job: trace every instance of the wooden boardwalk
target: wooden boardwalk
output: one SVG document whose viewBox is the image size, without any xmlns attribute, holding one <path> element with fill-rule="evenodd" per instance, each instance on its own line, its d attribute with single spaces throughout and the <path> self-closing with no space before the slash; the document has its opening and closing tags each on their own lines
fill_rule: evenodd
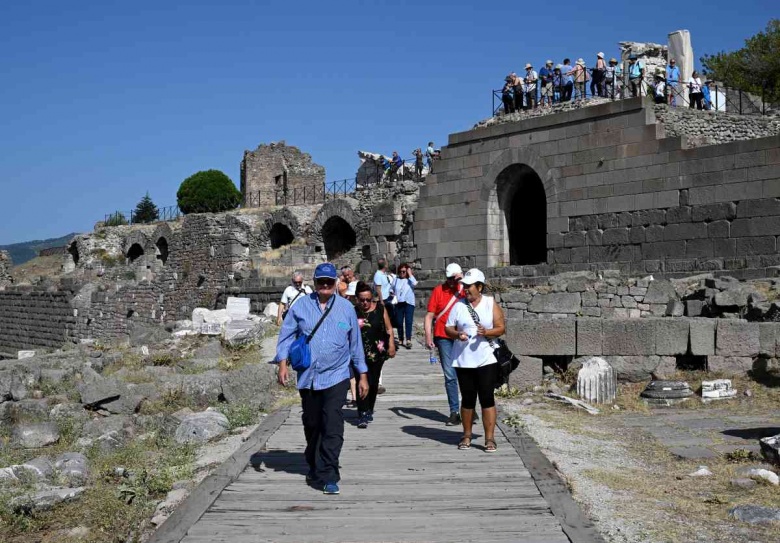
<svg viewBox="0 0 780 543">
<path fill-rule="evenodd" d="M 474 445 L 467 451 L 456 450 L 462 427 L 445 427 L 447 408 L 441 369 L 427 362 L 427 353 L 417 343 L 411 351 L 403 349 L 385 367 L 383 379 L 388 392 L 379 397 L 374 422 L 366 429 L 357 429 L 355 409 L 346 409 L 345 445 L 341 457 L 341 495 L 328 497 L 305 483 L 304 439 L 299 408 L 294 408 L 261 450 L 256 450 L 241 475 L 224 489 L 196 523 L 186 528 L 185 543 L 224 542 L 236 543 L 279 542 L 533 542 L 570 542 L 514 447 L 499 429 L 496 433 L 498 452 L 489 455 L 483 451 L 482 426 L 474 426 Z"/>
</svg>

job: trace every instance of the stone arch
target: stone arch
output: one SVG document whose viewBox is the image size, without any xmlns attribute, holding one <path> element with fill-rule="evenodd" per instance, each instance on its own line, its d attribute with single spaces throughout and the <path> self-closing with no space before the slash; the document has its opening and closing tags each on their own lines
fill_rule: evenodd
<svg viewBox="0 0 780 543">
<path fill-rule="evenodd" d="M 170 246 L 173 239 L 173 231 L 167 224 L 163 223 L 156 228 L 151 238 L 154 242 L 154 251 L 156 263 L 163 266 L 167 264 L 168 259 L 170 255 Z"/>
<path fill-rule="evenodd" d="M 275 223 L 271 228 L 269 232 L 269 237 L 271 248 L 276 249 L 288 245 L 293 242 L 295 238 L 292 232 L 288 226 L 282 223 Z"/>
<path fill-rule="evenodd" d="M 67 251 L 72 261 L 74 268 L 78 265 L 80 259 L 80 255 L 77 242 L 75 239 L 68 245 Z"/>
<path fill-rule="evenodd" d="M 334 215 L 327 219 L 323 225 L 321 231 L 325 253 L 328 260 L 333 261 L 346 254 L 356 246 L 357 242 L 357 236 L 355 231 L 351 224 L 338 215 Z"/>
<path fill-rule="evenodd" d="M 144 256 L 145 252 L 143 247 L 137 243 L 133 243 L 128 249 L 125 255 L 129 264 L 135 263 Z"/>
<path fill-rule="evenodd" d="M 353 207 L 345 200 L 333 200 L 323 205 L 320 209 L 312 222 L 311 229 L 311 241 L 316 242 L 324 242 L 323 233 L 323 227 L 330 218 L 337 217 L 343 220 L 350 228 L 353 232 L 357 232 L 355 225 L 355 213 Z"/>
<path fill-rule="evenodd" d="M 298 220 L 289 208 L 285 207 L 271 213 L 264 222 L 263 232 L 261 237 L 267 239 L 266 244 L 273 249 L 292 243 L 295 239 L 301 236 L 301 229 Z"/>
<path fill-rule="evenodd" d="M 519 263 L 528 264 L 542 263 L 546 261 L 546 243 L 549 220 L 558 216 L 557 206 L 553 205 L 557 200 L 557 182 L 560 170 L 550 168 L 542 157 L 529 146 L 505 150 L 491 164 L 483 180 L 480 192 L 480 200 L 487 215 L 487 267 Z M 534 240 L 528 248 L 528 241 L 519 235 L 523 230 L 531 228 Z"/>
</svg>

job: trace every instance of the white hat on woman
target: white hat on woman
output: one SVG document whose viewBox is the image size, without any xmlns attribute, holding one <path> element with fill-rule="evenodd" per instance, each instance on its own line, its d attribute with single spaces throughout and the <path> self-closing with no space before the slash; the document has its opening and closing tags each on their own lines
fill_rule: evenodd
<svg viewBox="0 0 780 543">
<path fill-rule="evenodd" d="M 451 263 L 447 265 L 445 272 L 447 278 L 451 278 L 458 275 L 462 275 L 462 268 L 456 263 Z"/>
<path fill-rule="evenodd" d="M 483 272 L 476 268 L 472 268 L 467 271 L 464 275 L 460 282 L 466 285 L 470 285 L 476 283 L 485 283 L 485 276 Z"/>
</svg>

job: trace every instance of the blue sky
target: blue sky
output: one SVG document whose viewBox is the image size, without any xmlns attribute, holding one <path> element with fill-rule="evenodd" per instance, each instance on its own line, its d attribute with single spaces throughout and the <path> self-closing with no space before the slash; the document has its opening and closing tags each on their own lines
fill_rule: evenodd
<svg viewBox="0 0 780 543">
<path fill-rule="evenodd" d="M 182 180 L 198 170 L 222 169 L 238 185 L 242 151 L 281 139 L 311 154 L 314 161 L 326 167 L 328 181 L 353 177 L 359 165 L 356 151 L 398 152 L 405 157 L 431 139 L 442 146 L 449 133 L 464 130 L 491 113 L 491 89 L 499 87 L 508 71 L 520 72 L 527 61 L 538 67 L 548 57 L 558 62 L 564 57 L 593 59 L 597 51 L 618 55 L 617 42 L 626 40 L 664 43 L 670 30 L 689 29 L 696 56 L 737 48 L 780 13 L 776 0 L 709 1 L 704 8 L 688 9 L 688 4 L 553 2 L 494 2 L 451 0 L 354 2 L 266 1 L 187 2 L 60 2 L 7 2 L 0 10 L 0 120 L 0 172 L 0 244 L 60 236 L 71 231 L 88 231 L 109 211 L 132 209 L 147 190 L 159 206 L 176 204 L 175 192 Z"/>
</svg>

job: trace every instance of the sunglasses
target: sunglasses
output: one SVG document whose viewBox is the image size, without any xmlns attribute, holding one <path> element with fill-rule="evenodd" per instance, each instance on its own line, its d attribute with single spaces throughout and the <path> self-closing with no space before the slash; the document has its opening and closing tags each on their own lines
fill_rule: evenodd
<svg viewBox="0 0 780 543">
<path fill-rule="evenodd" d="M 362 304 L 371 303 L 373 299 L 369 298 L 358 298 L 358 302 Z"/>
<path fill-rule="evenodd" d="M 332 286 L 336 283 L 335 279 L 318 279 L 314 282 L 316 282 L 317 286 Z"/>
<path fill-rule="evenodd" d="M 294 281 L 293 283 L 294 285 L 298 285 L 298 286 L 302 285 L 302 281 Z"/>
</svg>

